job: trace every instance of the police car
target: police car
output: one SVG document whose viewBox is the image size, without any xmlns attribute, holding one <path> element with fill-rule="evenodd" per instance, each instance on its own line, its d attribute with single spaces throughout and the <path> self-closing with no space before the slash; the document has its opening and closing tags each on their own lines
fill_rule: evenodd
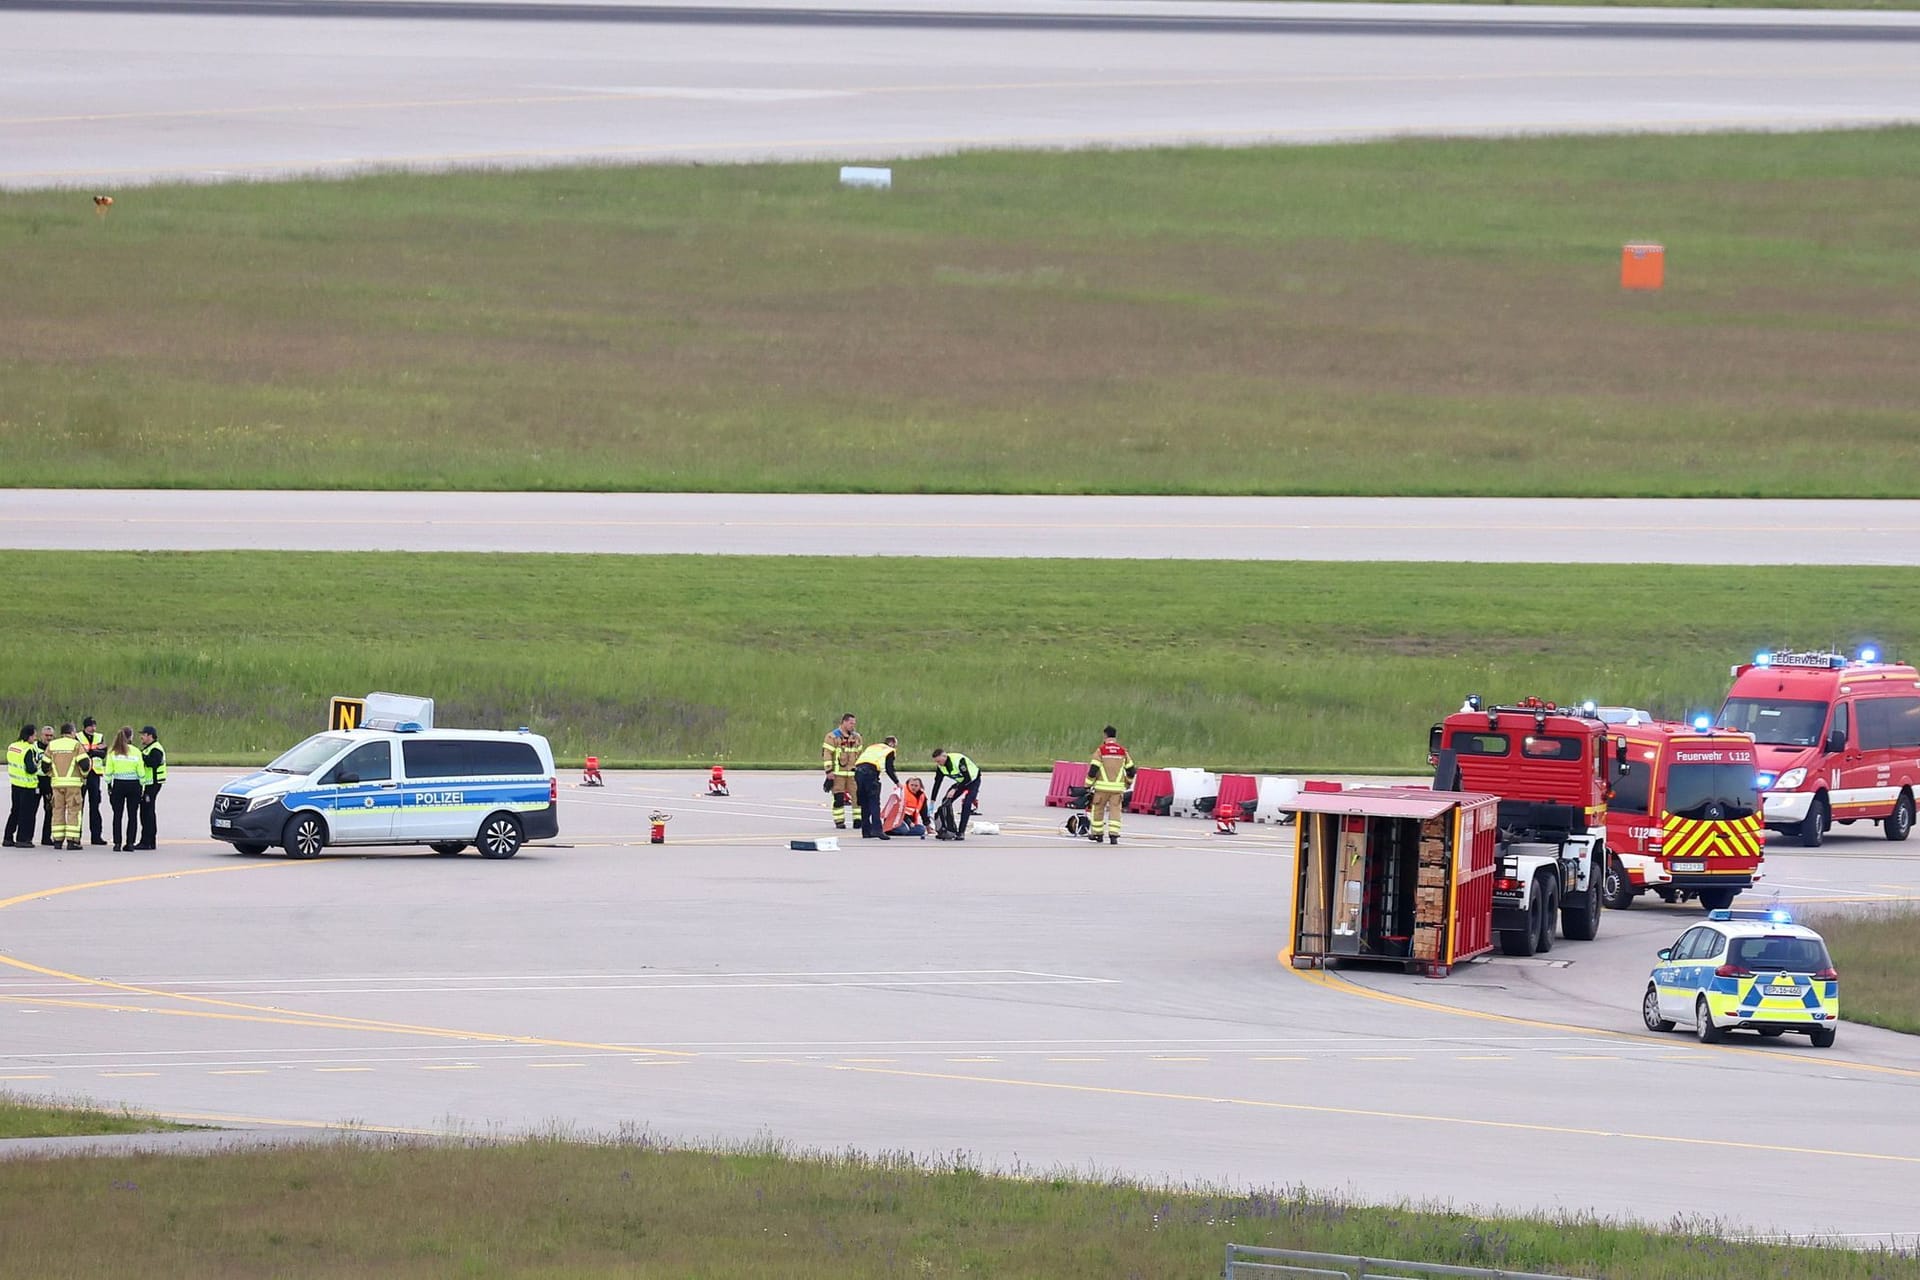
<svg viewBox="0 0 1920 1280">
<path fill-rule="evenodd" d="M 1772 1038 L 1790 1031 L 1809 1035 L 1813 1046 L 1825 1049 L 1834 1043 L 1839 1019 L 1838 976 L 1822 938 L 1813 930 L 1793 923 L 1789 912 L 1779 909 L 1709 911 L 1706 921 L 1687 930 L 1671 947 L 1661 950 L 1643 997 L 1643 1020 L 1650 1030 L 1667 1033 L 1680 1023 L 1691 1023 L 1700 1042 L 1716 1043 L 1731 1029 L 1751 1029 Z"/>
</svg>

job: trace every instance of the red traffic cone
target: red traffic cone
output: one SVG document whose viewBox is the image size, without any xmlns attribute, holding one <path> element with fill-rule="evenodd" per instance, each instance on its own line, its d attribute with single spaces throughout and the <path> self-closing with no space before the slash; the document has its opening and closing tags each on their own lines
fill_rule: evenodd
<svg viewBox="0 0 1920 1280">
<path fill-rule="evenodd" d="M 707 792 L 710 796 L 728 796 L 730 793 L 724 771 L 724 766 L 717 764 L 712 767 Z"/>
<path fill-rule="evenodd" d="M 581 786 L 604 787 L 604 782 L 601 772 L 598 757 L 590 755 L 585 758 L 582 782 Z"/>
</svg>

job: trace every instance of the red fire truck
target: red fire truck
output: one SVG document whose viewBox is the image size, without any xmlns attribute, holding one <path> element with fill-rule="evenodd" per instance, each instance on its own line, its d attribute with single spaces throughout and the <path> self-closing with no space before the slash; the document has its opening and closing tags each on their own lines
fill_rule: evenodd
<svg viewBox="0 0 1920 1280">
<path fill-rule="evenodd" d="M 1606 823 L 1607 865 L 1603 900 L 1610 909 L 1628 909 L 1639 895 L 1650 891 L 1670 903 L 1694 898 L 1708 911 L 1729 908 L 1737 894 L 1762 878 L 1764 832 L 1758 791 L 1756 744 L 1750 734 L 1670 722 L 1609 725 L 1618 767 L 1608 804 Z"/>
<path fill-rule="evenodd" d="M 1533 697 L 1518 705 L 1461 710 L 1434 727 L 1429 737 L 1437 790 L 1486 793 L 1498 797 L 1499 845 L 1493 896 L 1493 927 L 1504 954 L 1525 956 L 1552 948 L 1556 928 L 1570 940 L 1592 940 L 1599 928 L 1604 877 L 1606 796 L 1614 759 L 1605 724 L 1594 715 Z"/>
</svg>

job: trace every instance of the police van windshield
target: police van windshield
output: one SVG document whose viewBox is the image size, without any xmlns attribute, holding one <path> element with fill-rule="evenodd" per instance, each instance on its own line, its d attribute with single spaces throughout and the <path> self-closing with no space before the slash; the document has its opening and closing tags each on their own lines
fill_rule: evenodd
<svg viewBox="0 0 1920 1280">
<path fill-rule="evenodd" d="M 1732 942 L 1730 962 L 1758 973 L 1773 972 L 1812 974 L 1832 969 L 1831 962 L 1823 943 L 1817 939 L 1785 936 L 1735 938 Z"/>
<path fill-rule="evenodd" d="M 1753 764 L 1674 764 L 1669 771 L 1666 807 L 1672 814 L 1689 819 L 1724 820 L 1749 817 L 1758 809 L 1757 779 Z"/>
<path fill-rule="evenodd" d="M 1828 709 L 1825 702 L 1784 700 L 1728 699 L 1720 713 L 1717 727 L 1749 733 L 1762 745 L 1810 746 L 1818 742 Z"/>
<path fill-rule="evenodd" d="M 340 734 L 319 734 L 311 737 L 284 753 L 267 766 L 267 771 L 305 776 L 312 773 L 333 758 L 351 740 Z"/>
</svg>

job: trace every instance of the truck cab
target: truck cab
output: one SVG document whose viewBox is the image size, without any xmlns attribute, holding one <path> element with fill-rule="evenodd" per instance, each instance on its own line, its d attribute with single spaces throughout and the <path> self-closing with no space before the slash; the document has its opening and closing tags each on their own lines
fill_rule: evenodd
<svg viewBox="0 0 1920 1280">
<path fill-rule="evenodd" d="M 1605 905 L 1616 910 L 1629 908 L 1641 893 L 1652 892 L 1669 903 L 1694 898 L 1709 912 L 1728 909 L 1738 894 L 1762 878 L 1764 838 L 1758 784 L 1756 745 L 1750 734 L 1707 728 L 1704 716 L 1698 726 L 1667 721 L 1611 726 L 1610 734 L 1619 768 L 1608 803 Z"/>
<path fill-rule="evenodd" d="M 1615 759 L 1604 723 L 1593 713 L 1532 697 L 1516 705 L 1461 710 L 1434 726 L 1429 737 L 1437 791 L 1487 793 L 1498 797 L 1499 846 L 1493 900 L 1493 926 L 1505 955 L 1527 956 L 1552 949 L 1556 925 L 1569 940 L 1590 940 L 1598 934 L 1606 861 L 1606 801 Z"/>
</svg>

